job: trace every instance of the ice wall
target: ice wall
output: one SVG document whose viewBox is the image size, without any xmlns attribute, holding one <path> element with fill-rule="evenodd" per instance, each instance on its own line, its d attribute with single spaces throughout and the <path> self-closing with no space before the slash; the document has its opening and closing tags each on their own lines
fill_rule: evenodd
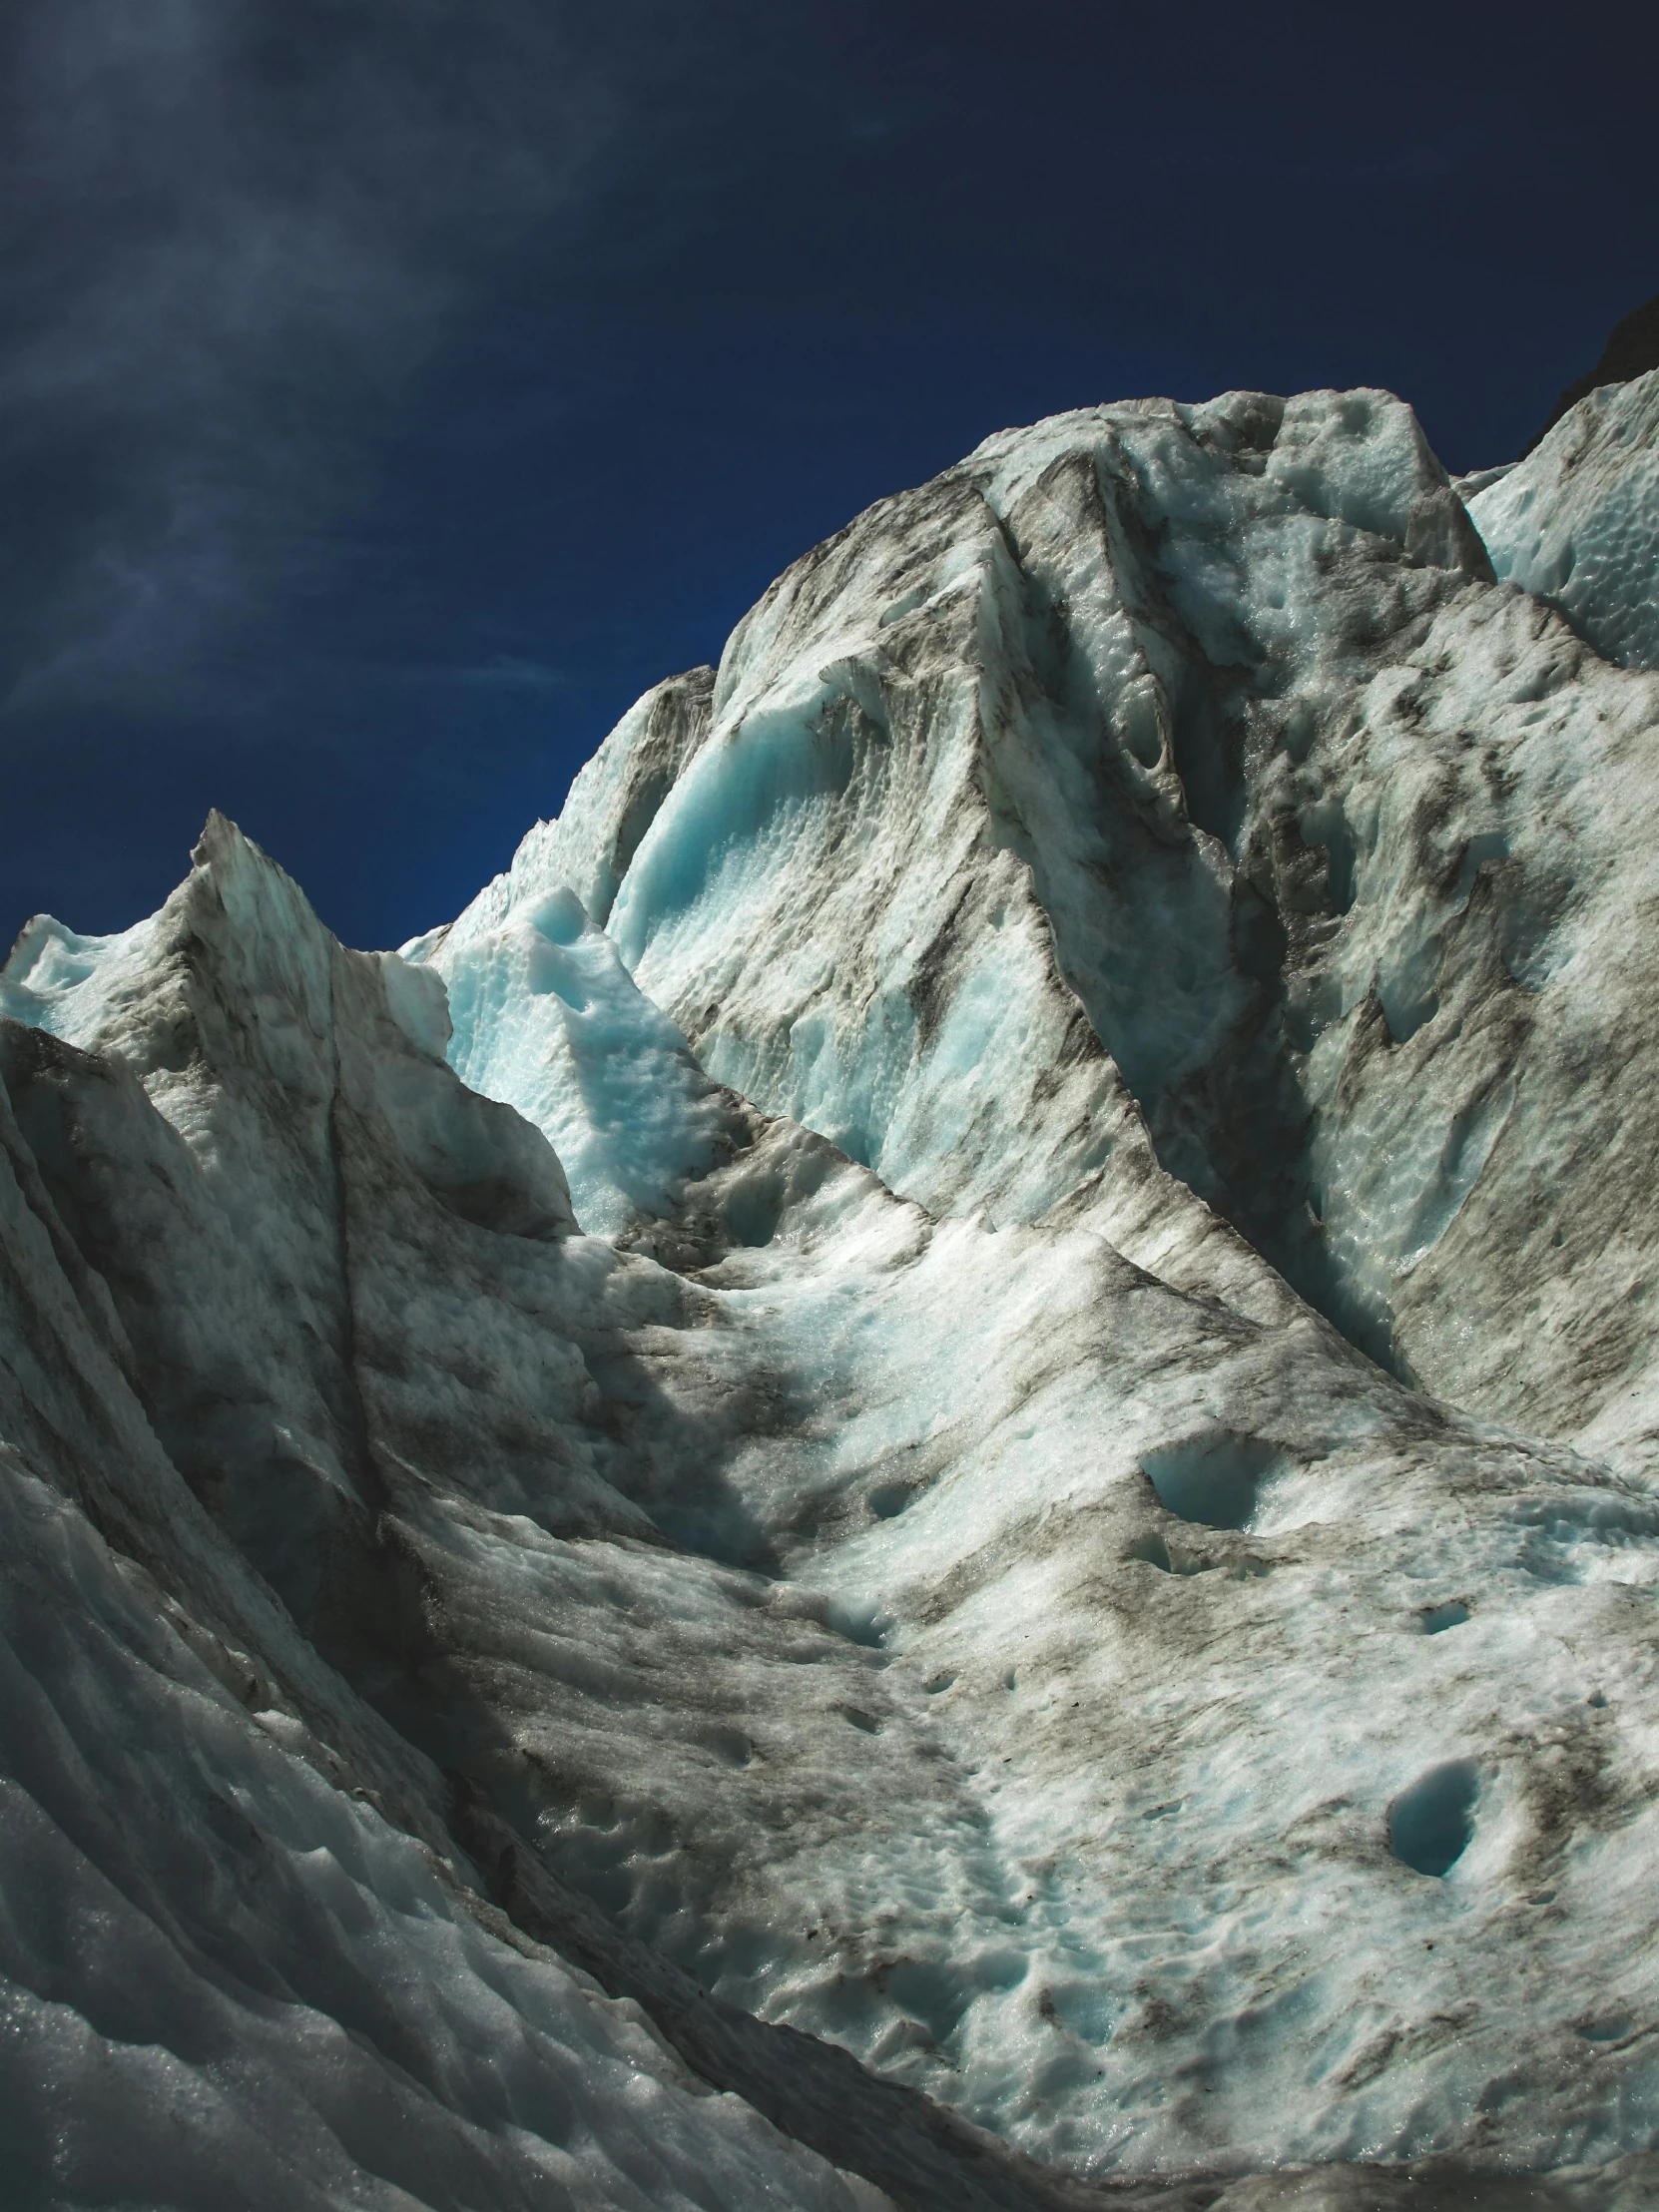
<svg viewBox="0 0 1659 2212">
<path fill-rule="evenodd" d="M 930 485 L 879 504 L 787 573 L 733 635 L 710 704 L 711 724 L 668 784 L 643 705 L 576 782 L 565 824 L 533 832 L 509 882 L 602 881 L 610 938 L 714 1078 L 818 1130 L 930 1211 L 1030 1223 L 1060 1208 L 1176 1287 L 1206 1285 L 1252 1315 L 1272 1314 L 1285 1281 L 1393 1372 L 1496 1416 L 1648 1459 L 1654 1340 L 1625 1286 L 1655 1279 L 1653 1014 L 1637 917 L 1650 893 L 1654 682 L 1599 661 L 1537 598 L 1495 582 L 1485 549 L 1408 410 L 1385 393 L 1092 408 L 1000 436 Z M 1644 382 L 1583 403 L 1610 423 L 1597 498 L 1637 500 L 1654 464 Z M 1580 432 L 1564 423 L 1533 459 L 1475 497 L 1489 516 Z M 508 1028 L 465 1015 L 457 1051 L 483 1081 Z M 1557 493 L 1537 494 L 1557 536 L 1576 527 Z M 1611 1239 L 1626 1257 L 1619 1272 L 1586 1265 Z M 1632 550 L 1630 607 L 1650 599 Z M 1531 1356 L 1541 1314 L 1558 1355 Z"/>
</svg>

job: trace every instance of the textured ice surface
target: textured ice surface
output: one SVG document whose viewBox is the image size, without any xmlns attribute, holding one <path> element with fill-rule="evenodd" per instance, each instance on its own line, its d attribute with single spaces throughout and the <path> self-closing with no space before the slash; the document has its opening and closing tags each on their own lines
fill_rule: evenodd
<svg viewBox="0 0 1659 2212">
<path fill-rule="evenodd" d="M 1570 409 L 1526 459 L 1475 496 L 1470 511 L 1490 552 L 1497 575 L 1555 606 L 1604 657 L 1626 667 L 1659 668 L 1659 370 L 1594 390 Z"/>
<path fill-rule="evenodd" d="M 411 958 L 425 956 L 445 980 L 454 1035 L 450 1063 L 474 1090 L 515 1107 L 549 1136 L 567 1173 L 576 1215 L 585 1231 L 613 1236 L 642 1216 L 655 1219 L 674 1210 L 690 1178 L 712 1166 L 729 1117 L 679 1031 L 635 986 L 610 939 L 590 922 L 574 890 L 556 885 L 518 898 L 494 926 L 452 931 L 426 956 L 424 945 L 404 948 Z"/>
<path fill-rule="evenodd" d="M 0 2079 L 8 2204 L 233 2204 L 278 2212 L 340 2204 L 684 2207 L 787 2202 L 849 2212 L 870 2202 L 734 2097 L 711 2096 L 637 2015 L 519 1936 L 458 1885 L 453 1867 L 317 1768 L 304 1723 L 280 1704 L 252 1711 L 195 1653 L 129 1563 L 111 1553 L 72 1504 L 12 1458 L 0 1499 L 0 1752 L 7 1778 L 0 1834 L 0 1987 L 7 2030 Z"/>
<path fill-rule="evenodd" d="M 1606 666 L 1533 598 L 1493 585 L 1485 552 L 1406 408 L 1381 392 L 1093 408 L 999 437 L 932 484 L 880 504 L 789 572 L 733 635 L 713 694 L 711 727 L 666 795 L 631 720 L 576 783 L 567 828 L 535 831 L 514 873 L 546 859 L 591 882 L 599 853 L 632 848 L 608 928 L 643 989 L 672 1015 L 712 1076 L 821 1132 L 928 1208 L 1033 1222 L 1058 1206 L 1166 1280 L 1269 1314 L 1285 1279 L 1383 1364 L 1485 1413 L 1649 1457 L 1652 1337 L 1627 1287 L 1656 1266 L 1654 1013 L 1643 923 L 1654 861 L 1655 681 Z M 1627 447 L 1634 481 L 1653 468 L 1651 435 Z M 1541 1326 L 1555 1357 L 1530 1357 Z"/>
<path fill-rule="evenodd" d="M 339 956 L 271 866 L 219 831 L 184 897 L 158 918 L 148 970 L 125 939 L 106 942 L 67 1002 L 65 963 L 33 939 L 29 970 L 63 1030 L 90 1019 L 121 1029 L 131 1057 L 99 1060 L 39 1032 L 6 1027 L 0 1226 L 4 1482 L 0 1482 L 1 1973 L 8 2030 L 0 2071 L 8 2202 L 307 2205 L 700 2205 L 801 2201 L 842 2211 L 872 2201 L 732 2097 L 712 2096 L 641 2020 L 522 1937 L 457 1874 L 437 1771 L 377 1719 L 297 1631 L 349 1595 L 316 1591 L 364 1534 L 365 1404 L 337 1401 L 347 1278 L 338 1182 L 308 1175 L 303 1155 L 314 1103 L 348 1154 L 329 991 L 355 980 L 371 1009 L 380 962 Z M 522 1205 L 560 1198 L 543 1139 L 508 1115 L 493 1125 Z M 402 1048 L 388 1028 L 378 1041 L 447 1102 L 450 1152 L 479 1144 L 479 1108 L 440 1064 Z M 291 1610 L 276 1603 L 248 1560 L 283 1564 L 282 1503 L 309 1517 L 310 1579 L 286 1556 Z M 419 1168 L 431 1169 L 435 1131 L 399 1098 Z M 158 1439 L 166 1431 L 216 1512 L 205 1512 Z M 217 1476 L 275 1492 L 264 1520 Z M 442 1419 L 443 1379 L 430 1372 L 425 1411 Z M 215 1025 L 236 1003 L 245 1020 L 234 1041 Z M 319 1102 L 306 1096 L 319 1058 L 329 1070 Z M 159 1292 L 149 1332 L 126 1329 Z"/>
<path fill-rule="evenodd" d="M 1490 1436 L 1417 1402 L 1304 1313 L 1258 1322 L 1157 1283 L 1086 1228 L 935 1221 L 802 1128 L 734 1113 L 730 1155 L 622 1256 L 524 1202 L 548 1173 L 528 1136 L 465 1214 L 429 1176 L 436 1131 L 488 1109 L 431 1060 L 432 1025 L 386 1017 L 420 974 L 333 948 L 273 869 L 224 832 L 154 933 L 146 988 L 92 972 L 53 1004 L 58 1031 L 119 1036 L 134 1081 L 116 1121 L 101 1062 L 17 1030 L 7 1084 L 70 1216 L 140 1177 L 176 1116 L 201 1179 L 243 1202 L 314 1153 L 310 1221 L 291 1197 L 212 1252 L 184 1158 L 170 1172 L 198 1254 L 188 1265 L 150 1226 L 104 1217 L 97 1252 L 177 1455 L 307 1633 L 408 1742 L 475 1783 L 563 1877 L 726 2000 L 825 2037 L 1049 2159 L 1120 2172 L 1485 2148 L 1469 2111 L 1513 2068 L 1518 2014 L 1533 2053 L 1497 2144 L 1510 2157 L 1602 2159 L 1626 2148 L 1644 2077 L 1639 2040 L 1582 2050 L 1576 1990 L 1593 1978 L 1642 2019 L 1654 1996 L 1603 1901 L 1647 1865 L 1647 1684 L 1625 1655 L 1659 1572 L 1659 1517 L 1644 1496 L 1577 1462 Z M 1454 1873 L 1430 1881 L 1391 1848 L 1395 1808 L 1423 1776 L 1478 1762 L 1481 1811 Z M 1617 1731 L 1621 1786 L 1588 1810 L 1559 1789 Z M 1448 2012 L 1461 2022 L 1455 2062 L 1392 2064 Z M 1455 1634 L 1423 1635 L 1425 1609 L 1461 1600 L 1472 1616 Z M 218 1402 L 189 1402 L 183 1381 L 211 1357 Z M 228 1025 L 244 992 L 261 1011 L 257 1030 Z"/>
<path fill-rule="evenodd" d="M 1541 602 L 1500 581 L 1406 408 L 1363 392 L 1091 409 L 995 439 L 934 484 L 879 505 L 781 579 L 710 671 L 658 687 L 461 918 L 391 956 L 344 952 L 266 857 L 218 821 L 162 913 L 107 940 L 31 923 L 1 982 L 7 1579 L 8 1982 L 26 2029 L 0 2055 L 32 2203 L 134 2198 L 211 2204 L 260 2160 L 273 2203 L 928 2205 L 1642 2205 L 1653 2192 L 1659 1512 L 1652 1490 L 1654 679 L 1609 666 Z"/>
</svg>

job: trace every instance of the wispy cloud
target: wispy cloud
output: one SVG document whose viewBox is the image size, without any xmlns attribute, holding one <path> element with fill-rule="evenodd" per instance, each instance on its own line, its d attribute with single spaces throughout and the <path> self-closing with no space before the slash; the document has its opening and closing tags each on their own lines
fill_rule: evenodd
<svg viewBox="0 0 1659 2212">
<path fill-rule="evenodd" d="M 365 686 L 528 694 L 550 694 L 570 691 L 572 680 L 566 671 L 530 658 L 500 653 L 480 662 L 456 664 L 413 662 L 389 665 L 351 664 L 350 675 Z"/>
<path fill-rule="evenodd" d="M 194 671 L 277 596 L 325 573 L 331 525 L 367 488 L 375 426 L 511 247 L 565 206 L 624 116 L 618 72 L 559 0 L 24 0 L 6 30 L 0 273 L 10 338 L 0 356 L 0 695 L 13 710 L 47 702 L 189 695 Z"/>
<path fill-rule="evenodd" d="M 551 693 L 567 690 L 571 681 L 564 672 L 539 662 L 509 655 L 498 655 L 486 663 L 442 671 L 444 681 L 466 688 L 537 693 Z"/>
</svg>

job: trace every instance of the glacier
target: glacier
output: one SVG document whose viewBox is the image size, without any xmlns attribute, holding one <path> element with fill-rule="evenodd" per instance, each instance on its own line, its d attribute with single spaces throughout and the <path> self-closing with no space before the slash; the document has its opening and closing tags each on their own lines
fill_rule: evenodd
<svg viewBox="0 0 1659 2212">
<path fill-rule="evenodd" d="M 1468 503 L 1499 575 L 1552 605 L 1607 659 L 1626 667 L 1659 668 L 1659 610 L 1652 577 L 1659 558 L 1659 453 L 1654 438 L 1659 412 L 1659 369 L 1625 382 L 1600 386 L 1572 409 L 1521 463 L 1494 476 Z"/>
<path fill-rule="evenodd" d="M 1381 391 L 1110 404 L 998 435 L 931 483 L 880 502 L 789 570 L 705 668 L 648 693 L 465 912 L 392 953 L 340 947 L 281 868 L 218 815 L 161 912 L 110 938 L 31 921 L 0 978 L 4 1658 L 0 2105 L 19 2204 L 936 2207 L 1642 2206 L 1659 2186 L 1659 1966 L 1650 1897 L 1659 1800 L 1659 1196 L 1653 919 L 1659 737 L 1651 533 L 1658 374 L 1591 392 L 1521 463 L 1452 483 L 1404 403 Z"/>
</svg>

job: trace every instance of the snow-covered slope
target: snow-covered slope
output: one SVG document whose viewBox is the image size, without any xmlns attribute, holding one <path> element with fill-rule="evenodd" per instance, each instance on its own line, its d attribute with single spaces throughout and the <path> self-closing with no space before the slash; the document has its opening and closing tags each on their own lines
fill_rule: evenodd
<svg viewBox="0 0 1659 2212">
<path fill-rule="evenodd" d="M 1649 1893 L 1659 1736 L 1659 1502 L 1651 1488 L 1653 678 L 1612 667 L 1492 566 L 1406 408 L 1364 392 L 1093 409 L 995 439 L 934 484 L 881 504 L 785 576 L 708 670 L 643 700 L 494 885 L 401 956 L 343 951 L 273 862 L 216 818 L 178 894 L 121 938 L 31 923 L 0 981 L 7 1227 L 0 1430 L 7 1456 L 7 1989 L 24 2031 L 0 2055 L 31 2204 L 106 2201 L 217 2202 L 258 2162 L 265 2203 L 981 2205 L 1642 2204 L 1659 2147 L 1659 1985 Z"/>
</svg>

